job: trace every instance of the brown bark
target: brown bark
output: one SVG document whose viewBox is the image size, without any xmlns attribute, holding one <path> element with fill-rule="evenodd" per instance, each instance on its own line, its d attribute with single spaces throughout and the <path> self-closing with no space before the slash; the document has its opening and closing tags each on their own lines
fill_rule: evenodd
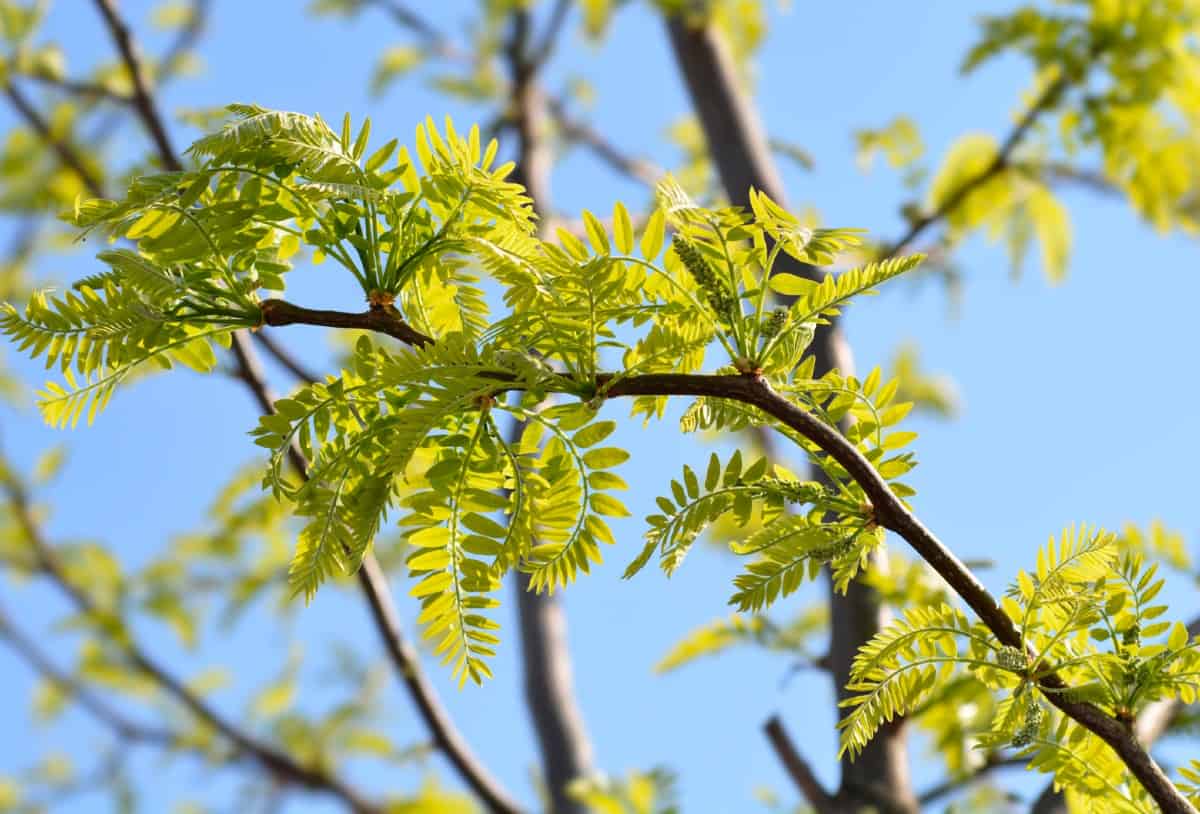
<svg viewBox="0 0 1200 814">
<path fill-rule="evenodd" d="M 585 724 L 574 693 L 565 611 L 558 596 L 531 592 L 528 575 L 520 573 L 516 585 L 526 708 L 540 747 L 542 773 L 551 814 L 585 814 L 587 808 L 568 794 L 570 782 L 593 772 L 593 756 Z M 546 98 L 537 81 L 539 70 L 549 58 L 565 16 L 567 3 L 559 2 L 555 7 L 550 24 L 540 44 L 533 45 L 528 11 L 514 11 L 507 55 L 510 77 L 510 113 L 517 138 L 517 154 L 512 180 L 525 187 L 539 216 L 545 220 L 551 205 L 550 179 L 552 158 L 547 137 L 549 120 Z"/>
<path fill-rule="evenodd" d="M 786 195 L 771 155 L 768 139 L 749 95 L 740 87 L 730 55 L 717 34 L 709 28 L 693 28 L 679 18 L 668 19 L 668 33 L 677 62 L 708 143 L 709 152 L 730 202 L 748 207 L 750 188 L 759 189 L 786 208 Z M 856 760 L 841 760 L 841 784 L 836 796 L 838 805 L 846 810 L 872 806 L 881 811 L 908 814 L 918 809 L 909 778 L 907 752 L 901 723 L 882 730 Z M 874 590 L 856 581 L 843 596 L 835 593 L 830 583 L 831 633 L 829 660 L 839 700 L 844 699 L 851 663 L 860 646 L 875 634 L 886 621 L 886 611 Z M 813 344 L 818 375 L 835 368 L 850 376 L 854 369 L 849 347 L 835 322 L 818 331 Z M 777 269 L 815 279 L 821 275 L 817 270 L 781 255 Z M 876 557 L 875 568 L 883 565 L 883 557 Z"/>
</svg>

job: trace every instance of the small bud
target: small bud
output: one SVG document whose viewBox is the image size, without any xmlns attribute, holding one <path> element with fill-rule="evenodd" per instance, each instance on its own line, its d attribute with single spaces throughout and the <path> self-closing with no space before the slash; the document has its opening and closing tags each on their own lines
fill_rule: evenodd
<svg viewBox="0 0 1200 814">
<path fill-rule="evenodd" d="M 763 320 L 761 328 L 761 335 L 765 338 L 769 339 L 778 335 L 787 324 L 788 310 L 783 308 L 776 308 Z"/>
<path fill-rule="evenodd" d="M 1011 670 L 1022 671 L 1027 667 L 1027 656 L 1021 649 L 1009 646 L 1001 647 L 996 656 L 996 663 L 1003 668 Z"/>
</svg>

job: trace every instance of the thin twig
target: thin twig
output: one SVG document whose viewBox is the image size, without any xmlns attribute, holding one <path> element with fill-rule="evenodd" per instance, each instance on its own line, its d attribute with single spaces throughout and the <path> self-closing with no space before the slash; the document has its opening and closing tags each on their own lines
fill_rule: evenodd
<svg viewBox="0 0 1200 814">
<path fill-rule="evenodd" d="M 811 807 L 819 814 L 833 814 L 837 810 L 833 799 L 819 782 L 809 765 L 796 749 L 781 720 L 777 716 L 773 716 L 764 724 L 764 731 L 771 745 L 784 768 Z"/>
<path fill-rule="evenodd" d="M 547 107 L 563 136 L 572 142 L 578 143 L 586 147 L 600 160 L 616 171 L 642 184 L 652 188 L 664 174 L 661 168 L 646 160 L 626 155 L 614 145 L 597 130 L 585 122 L 575 118 L 567 111 L 564 101 L 557 97 L 548 97 Z"/>
<path fill-rule="evenodd" d="M 415 34 L 429 52 L 441 57 L 451 59 L 466 59 L 468 55 L 456 47 L 451 40 L 426 19 L 412 10 L 406 5 L 396 0 L 358 0 L 360 5 L 372 5 L 388 13 L 397 24 Z"/>
<path fill-rule="evenodd" d="M 365 594 L 379 633 L 389 645 L 389 654 L 437 742 L 467 785 L 480 796 L 490 810 L 504 814 L 515 814 L 521 809 L 473 755 L 442 709 L 433 689 L 421 676 L 419 662 L 406 656 L 403 648 L 391 648 L 391 641 L 403 641 L 386 578 L 372 555 L 368 553 L 358 573 L 359 584 Z M 134 82 L 134 107 L 157 149 L 164 166 L 172 170 L 181 170 L 182 166 L 172 149 L 161 117 L 147 87 L 135 46 L 127 26 L 116 12 L 112 0 L 95 0 Z M 232 347 L 238 366 L 238 374 L 252 392 L 264 412 L 272 412 L 274 400 L 267 386 L 245 332 L 239 331 L 233 334 Z M 297 447 L 292 444 L 288 452 L 299 473 L 306 477 L 307 463 Z M 410 328 L 406 336 L 420 336 Z"/>
<path fill-rule="evenodd" d="M 46 121 L 10 79 L 5 85 L 4 92 L 17 112 L 43 141 L 54 150 L 62 164 L 74 171 L 86 188 L 96 197 L 103 197 L 103 192 L 100 182 L 84 162 L 82 158 L 69 143 L 55 135 Z"/>
<path fill-rule="evenodd" d="M 39 674 L 67 697 L 72 699 L 96 719 L 114 732 L 121 739 L 150 743 L 171 748 L 179 746 L 184 740 L 178 735 L 168 730 L 149 727 L 129 719 L 116 709 L 111 707 L 88 687 L 56 666 L 40 649 L 31 637 L 16 628 L 6 614 L 0 609 L 0 637 Z"/>
<path fill-rule="evenodd" d="M 20 75 L 26 78 L 57 89 L 73 96 L 85 99 L 99 99 L 119 105 L 127 105 L 132 101 L 131 97 L 113 90 L 99 83 L 62 77 L 56 77 L 39 73 L 32 73 Z"/>
<path fill-rule="evenodd" d="M 564 137 L 585 147 L 610 168 L 642 184 L 653 187 L 664 172 L 651 162 L 627 155 L 594 128 L 570 114 L 563 97 L 546 95 L 546 107 Z M 420 38 L 428 50 L 445 59 L 465 63 L 472 59 L 471 55 L 451 43 L 449 39 L 430 22 L 407 7 L 390 0 L 362 0 L 363 5 L 370 4 L 388 11 L 399 24 Z M 522 72 L 535 74 L 551 56 L 566 19 L 570 4 L 565 0 L 559 0 L 540 43 L 529 55 L 521 54 Z M 508 116 L 499 116 L 485 132 L 493 135 L 516 123 Z"/>
<path fill-rule="evenodd" d="M 945 218 L 962 204 L 968 196 L 1009 167 L 1012 155 L 1041 115 L 1056 103 L 1069 85 L 1068 77 L 1063 76 L 1048 84 L 1039 96 L 1018 120 L 991 161 L 979 172 L 959 185 L 938 207 L 913 221 L 906 233 L 882 252 L 883 259 L 896 256 L 912 243 L 927 229 Z"/>
<path fill-rule="evenodd" d="M 562 35 L 562 31 L 572 4 L 570 0 L 557 0 L 542 37 L 536 45 L 532 46 L 525 58 L 525 64 L 530 73 L 537 73 L 550 60 Z"/>
<path fill-rule="evenodd" d="M 174 75 L 183 55 L 191 48 L 205 31 L 213 0 L 192 0 L 189 18 L 165 52 L 159 62 L 155 77 L 155 91 L 159 90 Z M 125 118 L 120 111 L 115 111 L 102 119 L 92 133 L 92 139 L 97 142 L 104 142 L 111 133 Z M 133 99 L 125 97 L 126 105 L 130 104 Z"/>
<path fill-rule="evenodd" d="M 921 806 L 931 805 L 944 797 L 955 793 L 979 781 L 986 775 L 998 769 L 1027 766 L 1028 758 L 991 754 L 977 767 L 970 773 L 964 776 L 948 779 L 926 790 L 919 795 L 918 800 Z"/>
<path fill-rule="evenodd" d="M 273 745 L 260 741 L 221 715 L 146 652 L 127 629 L 116 642 L 132 666 L 161 690 L 226 739 L 239 751 L 253 758 L 273 775 L 312 790 L 327 792 L 338 798 L 357 814 L 379 814 L 380 809 L 362 797 L 358 792 L 324 769 L 302 765 Z M 46 575 L 75 606 L 78 611 L 92 618 L 101 618 L 109 612 L 71 579 L 53 547 L 44 537 L 34 518 L 28 495 L 22 485 L 9 477 L 2 484 L 15 516 L 34 555 L 39 571 Z"/>
<path fill-rule="evenodd" d="M 386 577 L 373 554 L 367 553 L 356 576 L 367 600 L 370 614 L 391 661 L 419 712 L 434 742 L 455 768 L 461 778 L 484 802 L 489 810 L 501 814 L 518 814 L 522 810 L 473 754 L 469 746 L 456 728 L 421 668 L 419 657 L 404 635 Z M 232 347 L 241 377 L 253 394 L 260 409 L 267 414 L 273 413 L 275 398 L 268 387 L 249 342 L 239 332 Z M 307 479 L 308 464 L 298 447 L 293 443 L 288 450 L 289 457 L 300 476 Z"/>
<path fill-rule="evenodd" d="M 271 357 L 292 374 L 297 380 L 308 383 L 319 381 L 321 377 L 304 366 L 293 354 L 278 343 L 266 331 L 256 331 L 253 335 L 255 339 Z"/>
<path fill-rule="evenodd" d="M 133 88 L 132 102 L 144 126 L 155 145 L 160 159 L 166 169 L 180 172 L 183 168 L 172 146 L 162 118 L 150 93 L 148 82 L 136 44 L 126 23 L 116 10 L 113 0 L 94 0 L 96 5 L 117 48 L 127 71 Z"/>
</svg>

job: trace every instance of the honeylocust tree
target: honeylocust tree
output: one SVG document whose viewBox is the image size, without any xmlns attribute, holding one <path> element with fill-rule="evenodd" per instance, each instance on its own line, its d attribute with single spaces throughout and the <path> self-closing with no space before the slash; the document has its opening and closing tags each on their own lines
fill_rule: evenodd
<svg viewBox="0 0 1200 814">
<path fill-rule="evenodd" d="M 457 733 L 404 637 L 389 593 L 388 573 L 419 601 L 422 636 L 458 684 L 486 684 L 497 649 L 515 646 L 500 606 L 505 575 L 518 576 L 529 707 L 542 743 L 547 808 L 557 811 L 673 811 L 670 774 L 655 769 L 614 782 L 595 774 L 571 694 L 554 597 L 602 561 L 624 558 L 629 579 L 653 562 L 670 576 L 706 533 L 740 562 L 727 600 L 739 613 L 698 629 L 664 659 L 667 670 L 742 643 L 790 654 L 808 652 L 831 616 L 828 667 L 840 692 L 842 787 L 826 793 L 775 718 L 766 733 L 807 803 L 816 811 L 915 810 L 997 766 L 1026 764 L 1050 775 L 1038 810 L 1195 811 L 1200 764 L 1164 768 L 1147 748 L 1196 698 L 1200 639 L 1155 599 L 1164 583 L 1154 559 L 1187 570 L 1178 539 L 1160 530 L 1064 528 L 997 597 L 918 519 L 919 501 L 903 479 L 916 463 L 909 409 L 946 404 L 945 394 L 900 357 L 894 371 L 854 375 L 836 325 L 842 308 L 902 275 L 952 271 L 950 252 L 974 231 L 1003 235 L 1016 263 L 1036 240 L 1047 276 L 1061 278 L 1071 241 L 1056 185 L 1078 182 L 1123 196 L 1160 227 L 1193 227 L 1195 17 L 1192 3 L 1076 3 L 988 18 L 965 67 L 1017 52 L 1034 62 L 1036 87 L 1005 138 L 963 137 L 925 184 L 920 136 L 909 119 L 856 134 L 864 161 L 880 151 L 923 198 L 904 207 L 909 229 L 890 242 L 853 228 L 824 228 L 789 208 L 770 151 L 809 161 L 800 148 L 766 142 L 748 92 L 748 62 L 767 27 L 759 4 L 656 5 L 697 113 L 675 131 L 687 158 L 676 178 L 623 155 L 539 80 L 572 7 L 561 1 L 539 15 L 523 4 L 483 3 L 467 44 L 459 46 L 403 3 L 317 2 L 318 13 L 388 13 L 417 43 L 383 54 L 373 84 L 381 91 L 405 72 L 444 70 L 438 86 L 495 112 L 485 131 L 424 119 L 411 146 L 359 124 L 241 104 L 204 118 L 209 132 L 177 154 L 153 93 L 179 59 L 148 66 L 114 2 L 95 2 L 120 61 L 86 82 L 66 77 L 57 50 L 37 42 L 38 7 L 2 5 L 10 50 L 7 97 L 26 125 L 12 138 L 7 182 L 27 211 L 64 210 L 72 235 L 106 241 L 93 272 L 65 289 L 25 291 L 21 280 L 0 324 L 14 345 L 56 372 L 36 397 L 45 421 L 59 427 L 92 422 L 129 382 L 178 365 L 210 373 L 227 357 L 262 409 L 251 436 L 268 458 L 238 474 L 214 504 L 214 527 L 185 541 L 182 551 L 129 575 L 101 546 L 51 544 L 22 473 L 3 473 L 13 525 L 4 553 L 13 573 L 46 577 L 60 589 L 87 637 L 77 673 L 60 670 L 9 615 L 0 614 L 0 634 L 46 678 L 38 705 L 50 713 L 71 698 L 127 743 L 253 767 L 251 790 L 269 804 L 298 789 L 321 793 L 356 811 L 523 810 Z M 296 668 L 291 662 L 251 705 L 258 729 L 223 713 L 137 636 L 135 607 L 170 623 L 185 641 L 196 636 L 198 596 L 214 591 L 232 617 L 272 586 L 295 606 L 349 577 L 356 581 L 394 670 L 470 798 L 434 785 L 377 796 L 347 778 L 353 755 L 410 760 L 372 726 L 381 678 L 350 656 L 341 665 L 353 697 L 320 717 L 287 712 Z M 630 453 L 609 440 L 620 422 L 675 423 L 671 400 L 685 404 L 677 429 L 695 444 L 694 463 L 662 476 L 663 487 L 636 546 L 621 494 Z M 576 220 L 555 219 L 548 191 L 551 136 L 586 147 L 617 170 L 652 185 L 651 203 L 597 201 Z M 109 105 L 132 117 L 150 139 L 157 167 L 138 166 L 120 181 L 76 134 L 74 121 Z M 340 370 L 313 375 L 275 343 L 292 325 L 327 326 L 346 341 Z M 952 779 L 917 799 L 906 776 L 905 721 L 931 733 Z M 284 296 L 294 263 L 318 264 L 367 310 L 346 312 Z M 27 780 L 66 800 L 76 785 L 129 789 L 121 749 L 83 781 L 48 759 Z M 254 340 L 305 382 L 282 399 L 271 393 L 256 362 Z M 75 101 L 47 120 L 20 90 L 27 79 L 52 85 Z M 164 704 L 164 726 L 143 725 L 95 687 Z M 801 584 L 827 578 L 830 610 L 793 606 Z M 616 5 L 586 3 L 580 15 L 588 35 L 602 38 Z M 176 16 L 185 49 L 207 11 L 204 3 Z M 731 453 L 702 449 L 711 435 L 736 439 Z M 0 805 L 39 806 L 4 785 Z M 1100 155 L 1102 171 L 1080 170 L 1078 155 Z M 930 256 L 910 250 L 937 229 Z"/>
</svg>

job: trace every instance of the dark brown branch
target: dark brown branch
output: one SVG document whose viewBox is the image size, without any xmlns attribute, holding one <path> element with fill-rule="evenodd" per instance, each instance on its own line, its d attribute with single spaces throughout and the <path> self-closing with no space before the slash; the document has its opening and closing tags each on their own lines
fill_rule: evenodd
<svg viewBox="0 0 1200 814">
<path fill-rule="evenodd" d="M 132 635 L 126 632 L 115 642 L 134 668 L 166 694 L 222 736 L 238 751 L 254 759 L 276 778 L 311 790 L 325 792 L 339 799 L 357 814 L 380 814 L 381 809 L 364 799 L 352 788 L 322 768 L 305 766 L 271 744 L 260 741 L 221 715 L 146 652 Z M 72 580 L 58 558 L 57 552 L 43 536 L 34 519 L 28 496 L 20 483 L 9 477 L 3 485 L 16 518 L 34 555 L 37 566 L 84 615 L 101 618 L 108 612 L 96 603 L 89 594 Z"/>
<path fill-rule="evenodd" d="M 764 725 L 764 731 L 779 760 L 810 806 L 819 814 L 835 814 L 838 810 L 834 800 L 822 786 L 809 765 L 799 753 L 778 717 L 773 715 Z"/>
<path fill-rule="evenodd" d="M 5 85 L 4 91 L 14 108 L 36 134 L 55 152 L 62 164 L 74 172 L 93 196 L 103 198 L 103 189 L 99 181 L 86 165 L 81 157 L 70 144 L 55 135 L 46 121 L 14 84 L 10 79 Z"/>
<path fill-rule="evenodd" d="M 386 307 L 374 307 L 367 311 L 359 313 L 351 313 L 303 308 L 279 299 L 270 299 L 261 303 L 264 326 L 283 326 L 295 324 L 303 324 L 346 329 L 359 329 L 384 333 L 405 343 L 420 346 L 431 343 L 432 339 L 413 328 L 393 310 Z"/>
<path fill-rule="evenodd" d="M 594 386 L 607 397 L 640 396 L 699 396 L 734 400 L 757 408 L 815 444 L 841 466 L 862 489 L 873 507 L 874 517 L 881 526 L 898 534 L 964 601 L 1003 646 L 1023 647 L 1018 629 L 991 594 L 953 552 L 934 535 L 891 490 L 886 481 L 856 447 L 838 431 L 774 391 L 766 378 L 749 375 L 653 374 L 623 377 L 601 374 Z M 1072 701 L 1063 695 L 1067 685 L 1055 674 L 1047 674 L 1039 682 L 1048 701 L 1109 745 L 1167 814 L 1193 814 L 1194 810 L 1144 749 L 1128 727 L 1092 704 Z M 347 327 L 374 329 L 362 314 L 343 314 Z M 389 335 L 395 335 L 392 330 L 382 330 Z"/>
<path fill-rule="evenodd" d="M 1166 733 L 1174 721 L 1183 711 L 1185 704 L 1177 698 L 1159 700 L 1147 706 L 1138 717 L 1134 726 L 1135 733 L 1139 741 L 1148 747 L 1154 743 Z M 1200 636 L 1200 617 L 1195 617 L 1187 624 L 1188 638 Z"/>
<path fill-rule="evenodd" d="M 1149 748 L 1166 733 L 1174 721 L 1183 711 L 1186 705 L 1177 698 L 1168 698 L 1151 703 L 1138 716 L 1134 724 L 1134 735 L 1140 743 Z M 1055 790 L 1053 783 L 1048 783 L 1030 808 L 1031 814 L 1066 814 L 1067 810 L 1065 798 L 1060 791 Z M 1189 637 L 1200 635 L 1200 616 L 1192 620 L 1187 626 Z"/>
</svg>

